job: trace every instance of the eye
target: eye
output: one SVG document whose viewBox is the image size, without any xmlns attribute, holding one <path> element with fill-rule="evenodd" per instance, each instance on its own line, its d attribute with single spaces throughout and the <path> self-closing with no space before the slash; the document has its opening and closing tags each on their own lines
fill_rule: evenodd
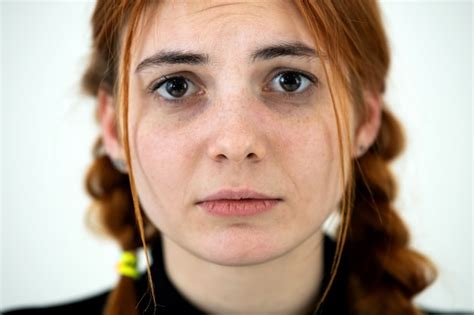
<svg viewBox="0 0 474 315">
<path fill-rule="evenodd" d="M 171 77 L 167 77 L 165 76 L 163 80 L 154 85 L 151 89 L 154 93 L 158 93 L 162 97 L 167 100 L 173 100 L 185 97 L 193 94 L 198 88 L 189 80 L 181 76 Z"/>
<path fill-rule="evenodd" d="M 289 93 L 298 93 L 302 92 L 307 89 L 309 85 L 316 82 L 316 80 L 304 74 L 294 71 L 287 71 L 279 74 L 273 78 L 270 85 L 272 90 L 280 92 Z"/>
</svg>

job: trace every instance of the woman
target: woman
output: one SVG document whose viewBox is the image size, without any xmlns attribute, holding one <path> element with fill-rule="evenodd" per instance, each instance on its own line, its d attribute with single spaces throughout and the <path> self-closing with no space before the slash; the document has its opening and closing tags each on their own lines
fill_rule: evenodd
<svg viewBox="0 0 474 315">
<path fill-rule="evenodd" d="M 397 186 L 388 165 L 404 148 L 401 125 L 383 104 L 383 96 L 390 57 L 378 7 L 374 1 L 216 1 L 162 2 L 99 0 L 93 16 L 93 56 L 83 78 L 84 90 L 98 100 L 97 118 L 103 131 L 94 148 L 95 160 L 87 175 L 87 189 L 93 199 L 92 218 L 98 219 L 103 230 L 118 241 L 126 256 L 119 269 L 121 276 L 116 288 L 88 299 L 50 308 L 22 311 L 26 313 L 169 314 L 211 313 L 350 314 L 424 314 L 412 302 L 413 297 L 434 281 L 436 272 L 429 260 L 409 247 L 408 231 L 393 207 Z M 133 252 L 152 246 L 153 266 L 147 258 L 147 274 L 136 275 Z M 332 213 L 339 213 L 341 220 L 335 242 L 323 233 L 322 224 Z"/>
</svg>

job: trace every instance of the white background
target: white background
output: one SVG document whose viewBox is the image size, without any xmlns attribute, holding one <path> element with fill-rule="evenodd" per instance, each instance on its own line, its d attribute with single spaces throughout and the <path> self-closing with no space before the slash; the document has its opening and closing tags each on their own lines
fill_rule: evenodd
<svg viewBox="0 0 474 315">
<path fill-rule="evenodd" d="M 99 131 L 93 120 L 94 102 L 79 95 L 79 81 L 85 66 L 90 45 L 89 22 L 93 7 L 91 2 L 3 1 L 1 7 L 1 184 L 1 280 L 0 309 L 29 305 L 55 303 L 90 295 L 113 286 L 116 280 L 115 264 L 119 256 L 119 249 L 113 242 L 95 237 L 84 226 L 84 214 L 89 202 L 83 187 L 85 170 L 91 161 L 91 146 Z M 383 1 L 382 8 L 392 50 L 392 65 L 388 83 L 386 99 L 403 123 L 408 135 L 408 148 L 394 166 L 400 183 L 400 193 L 396 205 L 411 228 L 413 246 L 432 258 L 439 267 L 440 278 L 415 300 L 418 304 L 440 309 L 473 310 L 472 130 L 472 3 L 457 1 Z"/>
</svg>

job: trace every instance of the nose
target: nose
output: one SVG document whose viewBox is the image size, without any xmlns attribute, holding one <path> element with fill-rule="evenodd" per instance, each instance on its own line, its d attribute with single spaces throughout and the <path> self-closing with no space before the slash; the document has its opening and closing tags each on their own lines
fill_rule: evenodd
<svg viewBox="0 0 474 315">
<path fill-rule="evenodd" d="M 213 135 L 208 147 L 208 154 L 214 161 L 221 162 L 228 160 L 237 163 L 242 163 L 246 161 L 253 162 L 257 162 L 263 159 L 266 151 L 264 142 L 265 134 L 255 117 L 259 117 L 254 104 L 246 104 L 241 101 L 228 102 L 225 106 L 216 106 L 218 113 L 214 116 L 213 127 Z"/>
</svg>

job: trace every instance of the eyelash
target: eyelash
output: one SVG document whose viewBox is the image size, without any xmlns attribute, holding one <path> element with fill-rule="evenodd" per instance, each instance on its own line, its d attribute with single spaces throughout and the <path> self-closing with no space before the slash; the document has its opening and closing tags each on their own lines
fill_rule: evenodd
<svg viewBox="0 0 474 315">
<path fill-rule="evenodd" d="M 164 75 L 155 83 L 151 84 L 149 88 L 147 88 L 149 94 L 151 94 L 155 99 L 169 103 L 176 104 L 180 104 L 188 102 L 188 98 L 194 96 L 183 97 L 171 99 L 167 99 L 161 96 L 156 91 L 163 86 L 166 82 L 172 79 L 180 78 L 193 85 L 195 85 L 191 80 L 182 75 L 176 75 L 168 76 Z M 283 74 L 291 73 L 299 75 L 306 79 L 310 81 L 310 85 L 319 86 L 319 79 L 315 76 L 311 74 L 297 70 L 287 69 L 282 70 L 275 75 L 270 82 L 273 82 L 275 79 Z M 311 87 L 306 87 L 303 92 L 275 92 L 287 98 L 299 97 L 310 92 Z"/>
</svg>

